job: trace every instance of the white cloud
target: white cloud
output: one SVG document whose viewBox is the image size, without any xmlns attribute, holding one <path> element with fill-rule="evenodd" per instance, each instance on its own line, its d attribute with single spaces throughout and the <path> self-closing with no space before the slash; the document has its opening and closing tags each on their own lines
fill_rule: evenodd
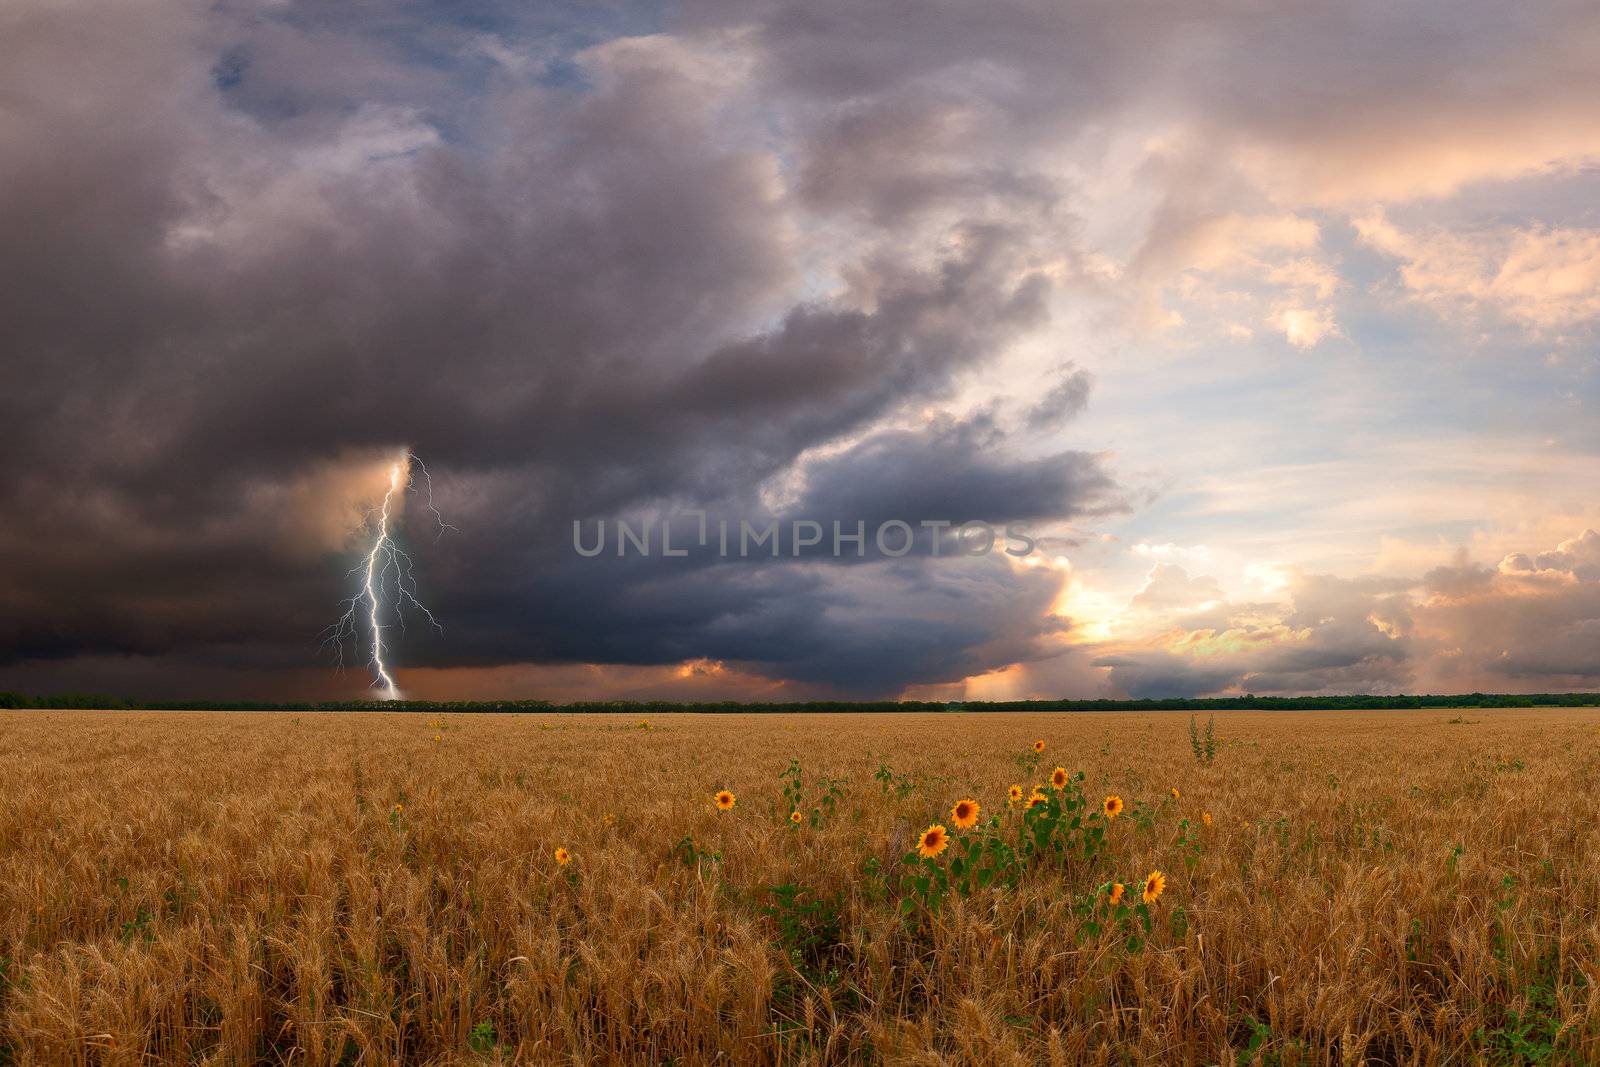
<svg viewBox="0 0 1600 1067">
<path fill-rule="evenodd" d="M 1325 308 L 1285 307 L 1275 313 L 1270 321 L 1273 326 L 1282 332 L 1286 340 L 1295 347 L 1306 348 L 1313 347 L 1327 337 L 1337 335 L 1339 331 L 1331 311 Z"/>
<path fill-rule="evenodd" d="M 1395 225 L 1379 210 L 1353 220 L 1358 234 L 1366 244 L 1399 261 L 1399 279 L 1409 296 L 1446 314 L 1466 309 L 1502 317 L 1538 333 L 1573 327 L 1600 318 L 1600 229 L 1566 228 L 1535 225 L 1521 227 L 1503 226 L 1467 232 L 1453 232 L 1439 228 L 1407 230 Z"/>
<path fill-rule="evenodd" d="M 1185 325 L 1191 338 L 1208 334 L 1231 340 L 1250 340 L 1258 326 L 1269 328 L 1297 347 L 1310 347 L 1340 331 L 1330 302 L 1342 283 L 1336 267 L 1320 250 L 1321 231 L 1315 220 L 1290 212 L 1193 214 L 1171 209 L 1153 221 L 1149 237 L 1135 259 L 1135 272 L 1145 290 L 1139 301 L 1142 322 L 1148 328 L 1169 330 Z"/>
</svg>

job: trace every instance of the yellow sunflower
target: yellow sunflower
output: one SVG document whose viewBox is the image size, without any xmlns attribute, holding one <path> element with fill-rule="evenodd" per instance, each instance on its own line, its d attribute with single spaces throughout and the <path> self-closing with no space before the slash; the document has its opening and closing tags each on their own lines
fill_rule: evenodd
<svg viewBox="0 0 1600 1067">
<path fill-rule="evenodd" d="M 1172 787 L 1170 791 L 1171 795 L 1174 799 L 1181 799 L 1181 791 L 1176 787 Z"/>
<path fill-rule="evenodd" d="M 939 824 L 933 824 L 926 828 L 921 834 L 917 848 L 919 856 L 931 858 L 939 856 L 949 845 L 948 832 L 944 826 Z"/>
<path fill-rule="evenodd" d="M 1013 784 L 1008 789 L 1008 803 L 1013 805 L 1021 801 L 1024 796 L 1024 791 L 1020 784 Z"/>
<path fill-rule="evenodd" d="M 616 814 L 608 812 L 602 816 L 602 824 L 607 827 L 615 825 L 616 821 Z"/>
<path fill-rule="evenodd" d="M 1032 748 L 1035 753 L 1042 753 L 1045 749 L 1046 742 L 1042 739 L 1034 741 Z"/>
<path fill-rule="evenodd" d="M 1210 827 L 1213 823 L 1213 815 L 1208 811 L 1202 813 L 1202 821 L 1205 826 Z"/>
<path fill-rule="evenodd" d="M 1109 903 L 1114 906 L 1120 903 L 1125 893 L 1126 887 L 1123 883 L 1118 882 L 1112 884 L 1107 897 Z"/>
<path fill-rule="evenodd" d="M 791 813 L 790 820 L 792 824 L 798 825 L 803 822 L 803 816 L 797 809 Z"/>
<path fill-rule="evenodd" d="M 1108 819 L 1113 819 L 1119 815 L 1124 807 L 1124 803 L 1121 797 L 1113 794 L 1105 797 L 1103 803 L 1102 811 L 1104 816 Z"/>
<path fill-rule="evenodd" d="M 732 809 L 736 803 L 736 797 L 732 792 L 725 789 L 717 792 L 714 797 L 715 806 L 720 810 L 725 811 Z"/>
<path fill-rule="evenodd" d="M 1036 788 L 1035 790 L 1028 798 L 1025 805 L 1025 810 L 1032 810 L 1048 803 L 1048 797 Z"/>
<path fill-rule="evenodd" d="M 554 858 L 558 866 L 566 866 L 571 860 L 571 855 L 568 849 L 563 847 L 559 847 L 554 850 Z"/>
<path fill-rule="evenodd" d="M 1051 777 L 1051 786 L 1058 791 L 1064 789 L 1068 783 L 1069 777 L 1068 773 L 1064 767 L 1057 766 L 1052 772 Z"/>
<path fill-rule="evenodd" d="M 1142 901 L 1147 904 L 1152 903 L 1159 898 L 1166 886 L 1165 876 L 1158 870 L 1154 870 L 1145 878 L 1142 894 Z"/>
<path fill-rule="evenodd" d="M 952 820 L 958 829 L 968 829 L 976 825 L 979 816 L 980 806 L 974 799 L 961 799 L 951 809 Z"/>
</svg>

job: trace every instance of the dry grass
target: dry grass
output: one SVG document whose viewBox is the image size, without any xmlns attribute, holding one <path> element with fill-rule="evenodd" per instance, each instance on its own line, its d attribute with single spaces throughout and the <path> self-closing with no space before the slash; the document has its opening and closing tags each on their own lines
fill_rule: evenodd
<svg viewBox="0 0 1600 1067">
<path fill-rule="evenodd" d="M 671 716 L 647 729 L 613 717 L 454 716 L 437 732 L 425 716 L 7 712 L 0 723 L 0 1060 L 34 1063 L 647 1062 L 1330 1063 L 1599 1061 L 1595 711 L 1562 710 L 1218 715 L 1223 748 L 1212 767 L 1196 764 L 1183 715 Z M 1031 786 L 1056 763 L 1085 770 L 1091 803 L 1108 791 L 1155 807 L 1153 828 L 1119 817 L 1099 860 L 1031 871 L 1019 887 L 947 900 L 938 913 L 901 919 L 863 872 L 873 855 L 893 870 L 918 831 L 967 794 L 999 813 L 1010 782 Z M 1136 883 L 1154 866 L 1169 874 L 1148 946 L 1132 953 L 1116 931 L 1084 938 L 1074 903 L 1108 877 Z M 792 757 L 803 763 L 812 802 L 818 775 L 849 778 L 833 817 L 821 828 L 791 826 L 778 775 Z M 780 884 L 807 887 L 788 924 L 762 911 Z M 1049 741 L 1042 773 L 1025 780 L 1014 761 L 1037 736 Z M 908 778 L 905 796 L 874 779 L 880 763 Z M 724 786 L 739 795 L 734 811 L 714 811 L 711 794 Z M 1177 838 L 1184 818 L 1198 839 L 1189 864 Z M 685 862 L 682 838 L 721 858 Z"/>
</svg>

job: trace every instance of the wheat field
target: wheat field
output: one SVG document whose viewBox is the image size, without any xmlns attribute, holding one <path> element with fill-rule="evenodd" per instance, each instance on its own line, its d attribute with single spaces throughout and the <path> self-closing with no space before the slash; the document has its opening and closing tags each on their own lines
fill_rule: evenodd
<svg viewBox="0 0 1600 1067">
<path fill-rule="evenodd" d="M 0 1061 L 47 1064 L 217 1063 L 1435 1063 L 1600 1062 L 1596 713 L 1590 709 L 1217 714 L 1214 760 L 1193 751 L 1187 715 L 1163 714 L 670 715 L 645 723 L 611 716 L 6 712 L 0 723 Z M 1114 794 L 1127 805 L 1117 818 L 1087 814 L 1099 841 L 1080 854 L 1042 854 L 1013 877 L 929 901 L 914 879 L 948 874 L 967 834 L 1014 844 L 1028 817 L 1007 803 L 1007 786 L 1044 787 L 1055 765 L 1078 772 L 1092 813 Z M 1115 920 L 1102 889 L 1121 881 L 1131 903 L 1158 869 L 1166 891 Z M 955 846 L 925 861 L 914 852 L 927 826 L 944 824 Z M 964 798 L 982 807 L 979 828 L 957 829 L 950 808 Z"/>
</svg>

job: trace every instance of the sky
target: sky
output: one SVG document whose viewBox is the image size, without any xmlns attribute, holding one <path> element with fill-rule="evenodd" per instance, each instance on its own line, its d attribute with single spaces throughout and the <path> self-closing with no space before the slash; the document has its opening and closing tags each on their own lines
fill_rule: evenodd
<svg viewBox="0 0 1600 1067">
<path fill-rule="evenodd" d="M 0 689 L 162 698 L 339 699 L 370 695 L 370 634 L 358 630 L 339 661 L 323 637 L 353 594 L 395 462 L 408 464 L 391 531 L 438 626 L 380 596 L 388 663 L 405 695 L 425 699 L 931 700 L 1600 689 L 1600 63 L 1600 9 L 1591 3 L 905 2 L 723 0 L 672 4 L 62 0 L 0 9 Z M 697 514 L 734 523 L 1021 522 L 1038 541 L 1028 555 L 880 551 L 729 558 L 689 536 Z M 686 535 L 685 556 L 576 552 L 572 535 L 622 521 Z"/>
</svg>

